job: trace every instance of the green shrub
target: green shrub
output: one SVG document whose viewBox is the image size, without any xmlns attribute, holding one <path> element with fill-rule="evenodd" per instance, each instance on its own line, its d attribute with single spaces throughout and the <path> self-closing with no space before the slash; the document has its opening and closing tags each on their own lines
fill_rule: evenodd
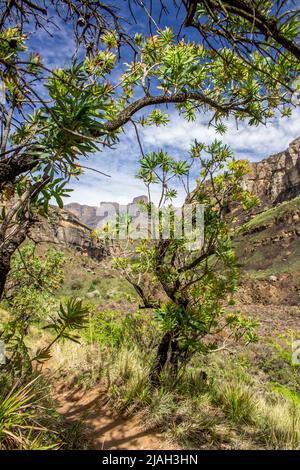
<svg viewBox="0 0 300 470">
<path fill-rule="evenodd" d="M 98 342 L 100 345 L 105 346 L 116 347 L 124 343 L 131 345 L 135 344 L 147 353 L 148 349 L 155 340 L 158 334 L 158 330 L 151 318 L 144 316 L 139 312 L 135 313 L 130 312 L 126 314 L 113 310 L 106 310 L 99 312 L 95 312 L 90 319 L 90 324 L 85 333 L 85 337 L 88 342 Z"/>
</svg>

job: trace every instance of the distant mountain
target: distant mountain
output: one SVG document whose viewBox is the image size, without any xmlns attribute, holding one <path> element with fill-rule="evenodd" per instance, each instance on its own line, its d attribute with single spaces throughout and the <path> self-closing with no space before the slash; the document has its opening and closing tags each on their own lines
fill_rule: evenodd
<svg viewBox="0 0 300 470">
<path fill-rule="evenodd" d="M 282 202 L 290 200 L 299 195 L 300 195 L 300 137 L 289 144 L 287 149 L 274 155 L 272 155 L 258 162 L 250 162 L 251 171 L 245 178 L 244 183 L 244 187 L 259 197 L 260 203 L 255 209 L 256 213 L 272 207 Z M 98 223 L 105 217 L 101 213 L 101 207 L 108 203 L 102 202 L 99 207 L 72 203 L 65 205 L 65 210 L 71 212 L 78 218 L 80 222 L 92 228 L 96 228 Z M 140 200 L 147 200 L 147 196 L 139 196 L 134 198 L 131 204 L 135 204 Z M 117 205 L 113 201 L 111 204 Z"/>
<path fill-rule="evenodd" d="M 97 228 L 98 225 L 105 216 L 105 209 L 106 205 L 111 204 L 116 207 L 119 205 L 115 202 L 101 202 L 98 207 L 96 206 L 82 205 L 78 203 L 72 203 L 65 205 L 65 209 L 73 214 L 77 217 L 80 222 L 88 226 L 93 229 Z M 132 202 L 127 205 L 130 206 L 135 206 L 139 201 L 143 201 L 147 202 L 148 200 L 147 196 L 143 195 L 134 198 Z"/>
</svg>

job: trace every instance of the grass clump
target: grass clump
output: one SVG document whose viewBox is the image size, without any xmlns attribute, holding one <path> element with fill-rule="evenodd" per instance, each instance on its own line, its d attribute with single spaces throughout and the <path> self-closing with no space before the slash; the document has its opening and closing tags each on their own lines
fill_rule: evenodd
<svg viewBox="0 0 300 470">
<path fill-rule="evenodd" d="M 59 417 L 50 401 L 47 387 L 42 378 L 38 376 L 27 382 L 11 385 L 10 381 L 10 377 L 1 376 L 0 403 L 0 450 L 7 450 L 13 449 L 22 450 L 34 450 L 57 449 L 63 444 L 59 436 L 58 429 Z"/>
<path fill-rule="evenodd" d="M 257 418 L 257 401 L 254 390 L 247 385 L 234 382 L 226 382 L 223 384 L 218 384 L 218 386 L 214 392 L 214 402 L 217 406 L 221 406 L 231 421 L 236 422 L 236 423 L 253 424 Z"/>
</svg>

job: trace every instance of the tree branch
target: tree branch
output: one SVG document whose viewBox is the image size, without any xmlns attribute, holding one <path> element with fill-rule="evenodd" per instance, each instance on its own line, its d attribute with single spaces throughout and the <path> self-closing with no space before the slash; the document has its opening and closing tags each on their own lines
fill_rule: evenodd
<svg viewBox="0 0 300 470">
<path fill-rule="evenodd" d="M 203 4 L 207 10 L 209 16 L 212 16 L 212 12 L 220 11 L 232 13 L 244 19 L 257 28 L 259 32 L 267 37 L 270 37 L 292 54 L 298 59 L 300 59 L 300 47 L 293 41 L 288 39 L 281 31 L 279 21 L 273 16 L 268 16 L 264 14 L 256 7 L 254 3 L 251 5 L 243 0 L 222 0 L 222 2 L 214 0 L 191 0 L 186 2 L 185 7 L 187 10 L 187 15 L 185 21 L 185 26 L 190 26 L 195 25 L 194 18 L 196 13 L 197 5 Z"/>
<path fill-rule="evenodd" d="M 247 99 L 237 104 L 230 103 L 224 104 L 220 104 L 204 94 L 200 92 L 187 92 L 185 93 L 176 93 L 172 95 L 145 96 L 128 105 L 124 110 L 120 112 L 116 118 L 103 124 L 103 131 L 94 134 L 92 138 L 96 139 L 106 134 L 116 131 L 131 120 L 132 116 L 139 111 L 144 108 L 151 105 L 178 103 L 184 103 L 189 100 L 196 101 L 213 108 L 222 113 L 228 113 L 232 111 L 248 112 L 247 104 L 251 100 Z M 18 176 L 23 173 L 34 169 L 38 162 L 38 157 L 29 153 L 22 154 L 18 159 L 12 157 L 0 162 L 0 185 L 5 182 L 14 180 Z M 64 132 L 69 132 L 66 128 Z M 84 141 L 84 136 L 81 137 Z"/>
</svg>

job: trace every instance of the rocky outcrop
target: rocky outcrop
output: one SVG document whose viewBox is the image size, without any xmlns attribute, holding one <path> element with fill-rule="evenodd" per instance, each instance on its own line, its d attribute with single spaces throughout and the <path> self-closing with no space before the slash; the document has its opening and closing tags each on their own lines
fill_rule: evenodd
<svg viewBox="0 0 300 470">
<path fill-rule="evenodd" d="M 101 218 L 98 213 L 99 208 L 95 206 L 83 205 L 82 205 L 78 203 L 72 203 L 65 205 L 65 209 L 76 216 L 80 222 L 81 222 L 89 227 L 93 228 L 97 228 L 96 227 L 98 223 Z"/>
<path fill-rule="evenodd" d="M 114 202 L 101 202 L 99 207 L 94 206 L 82 205 L 78 203 L 72 203 L 65 205 L 65 209 L 73 214 L 85 225 L 93 229 L 97 228 L 99 223 L 107 216 L 109 205 L 116 211 L 118 211 L 118 203 Z M 127 205 L 128 210 L 132 210 L 141 201 L 148 202 L 147 196 L 139 196 L 134 198 L 132 202 Z"/>
<path fill-rule="evenodd" d="M 48 218 L 38 216 L 35 221 L 30 230 L 29 237 L 37 243 L 48 243 L 75 248 L 78 251 L 87 254 L 94 259 L 101 260 L 106 254 L 105 248 L 101 240 L 98 240 L 92 237 L 91 230 L 88 226 L 80 222 L 76 216 L 68 211 L 60 209 L 56 207 L 50 207 Z"/>
<path fill-rule="evenodd" d="M 244 185 L 246 189 L 258 196 L 260 200 L 260 204 L 256 210 L 256 212 L 273 206 L 285 201 L 290 200 L 300 194 L 300 137 L 290 143 L 286 150 L 258 162 L 251 163 L 251 173 L 245 177 Z"/>
</svg>

